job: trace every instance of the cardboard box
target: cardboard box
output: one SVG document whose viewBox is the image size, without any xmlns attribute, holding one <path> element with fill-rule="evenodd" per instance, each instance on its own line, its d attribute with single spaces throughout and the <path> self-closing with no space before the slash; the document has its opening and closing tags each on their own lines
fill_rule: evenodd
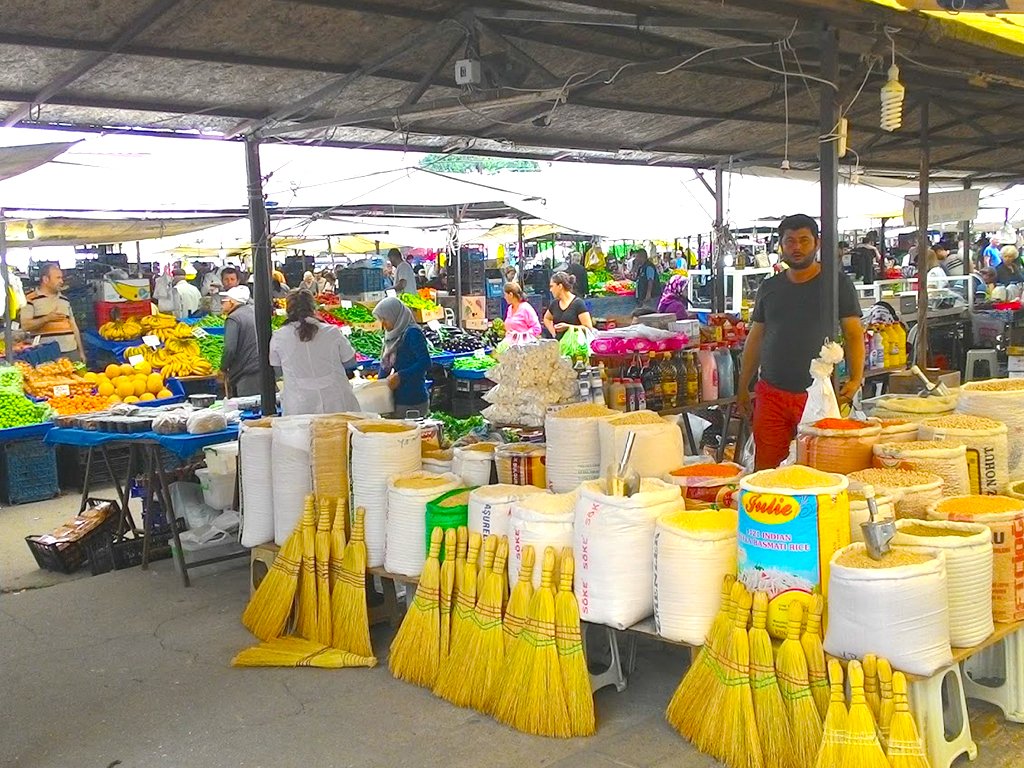
<svg viewBox="0 0 1024 768">
<path fill-rule="evenodd" d="M 688 339 L 687 348 L 699 346 L 700 340 L 700 324 L 698 320 L 694 319 L 690 320 L 678 320 L 670 323 L 668 329 L 673 332 L 685 334 Z"/>
<path fill-rule="evenodd" d="M 486 330 L 489 324 L 486 315 L 486 297 L 482 295 L 464 296 L 462 303 L 462 324 L 465 328 L 473 330 Z"/>
<path fill-rule="evenodd" d="M 415 321 L 420 324 L 424 324 L 435 320 L 439 321 L 443 321 L 445 316 L 444 309 L 440 307 L 427 310 L 415 309 L 411 309 L 412 314 Z"/>
<path fill-rule="evenodd" d="M 104 280 L 95 282 L 97 300 L 108 302 L 142 301 L 151 299 L 149 279 L 126 279 L 114 282 Z"/>
</svg>

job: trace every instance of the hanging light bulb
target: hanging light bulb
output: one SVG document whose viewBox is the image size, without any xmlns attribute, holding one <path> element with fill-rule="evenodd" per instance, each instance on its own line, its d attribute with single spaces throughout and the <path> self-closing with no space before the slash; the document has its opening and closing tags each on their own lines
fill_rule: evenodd
<svg viewBox="0 0 1024 768">
<path fill-rule="evenodd" d="M 26 222 L 26 237 L 29 241 L 35 239 L 34 227 L 31 221 Z"/>
<path fill-rule="evenodd" d="M 881 113 L 880 126 L 883 130 L 891 132 L 900 128 L 902 124 L 902 112 L 905 93 L 905 88 L 899 80 L 899 67 L 895 63 L 888 69 L 888 79 L 881 89 Z"/>
</svg>

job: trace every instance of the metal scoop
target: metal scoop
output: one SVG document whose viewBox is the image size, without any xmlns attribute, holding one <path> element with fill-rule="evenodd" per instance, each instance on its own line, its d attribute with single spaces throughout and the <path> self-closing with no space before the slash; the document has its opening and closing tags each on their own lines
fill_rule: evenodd
<svg viewBox="0 0 1024 768">
<path fill-rule="evenodd" d="M 636 471 L 629 468 L 628 464 L 635 440 L 635 433 L 631 431 L 627 433 L 622 456 L 617 466 L 613 465 L 608 468 L 608 476 L 606 482 L 608 494 L 612 496 L 630 497 L 639 491 L 640 485 L 640 479 Z"/>
<path fill-rule="evenodd" d="M 921 379 L 924 385 L 924 389 L 918 392 L 920 397 L 927 397 L 935 395 L 946 396 L 950 394 L 949 389 L 941 381 L 936 383 L 932 383 L 916 363 L 910 370 Z"/>
<path fill-rule="evenodd" d="M 869 510 L 869 520 L 860 524 L 867 553 L 873 560 L 881 560 L 886 552 L 891 551 L 890 543 L 896 534 L 895 520 L 879 520 L 873 485 L 864 485 L 862 491 Z"/>
</svg>

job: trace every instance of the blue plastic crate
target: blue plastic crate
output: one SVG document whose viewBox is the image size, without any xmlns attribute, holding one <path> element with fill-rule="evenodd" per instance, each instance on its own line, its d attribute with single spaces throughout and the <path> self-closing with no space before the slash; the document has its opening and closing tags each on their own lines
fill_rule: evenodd
<svg viewBox="0 0 1024 768">
<path fill-rule="evenodd" d="M 59 494 L 59 489 L 55 447 L 45 444 L 41 438 L 27 440 L 7 441 L 0 448 L 2 455 L 0 462 L 0 488 L 6 501 L 11 504 L 19 504 L 53 498 Z"/>
</svg>

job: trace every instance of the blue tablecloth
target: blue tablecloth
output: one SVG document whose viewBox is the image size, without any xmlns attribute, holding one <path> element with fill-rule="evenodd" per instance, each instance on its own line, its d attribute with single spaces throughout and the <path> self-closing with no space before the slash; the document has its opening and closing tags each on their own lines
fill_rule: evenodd
<svg viewBox="0 0 1024 768">
<path fill-rule="evenodd" d="M 130 341 L 112 341 L 104 339 L 94 330 L 89 329 L 82 332 L 83 344 L 88 348 L 107 352 L 119 359 L 123 359 L 123 354 L 124 350 L 130 347 L 138 346 L 143 343 L 138 339 Z"/>
<path fill-rule="evenodd" d="M 54 428 L 54 424 L 48 421 L 42 423 L 19 427 L 16 427 L 0 430 L 0 444 L 11 441 L 18 440 L 25 440 L 44 436 Z"/>
<path fill-rule="evenodd" d="M 171 435 L 163 435 L 152 432 L 147 432 L 132 434 L 123 434 L 77 429 L 53 428 L 46 434 L 45 441 L 49 444 L 59 444 L 80 447 L 93 447 L 108 443 L 142 441 L 155 442 L 184 461 L 208 446 L 237 439 L 239 430 L 236 425 L 222 431 L 198 435 L 183 434 Z"/>
</svg>

